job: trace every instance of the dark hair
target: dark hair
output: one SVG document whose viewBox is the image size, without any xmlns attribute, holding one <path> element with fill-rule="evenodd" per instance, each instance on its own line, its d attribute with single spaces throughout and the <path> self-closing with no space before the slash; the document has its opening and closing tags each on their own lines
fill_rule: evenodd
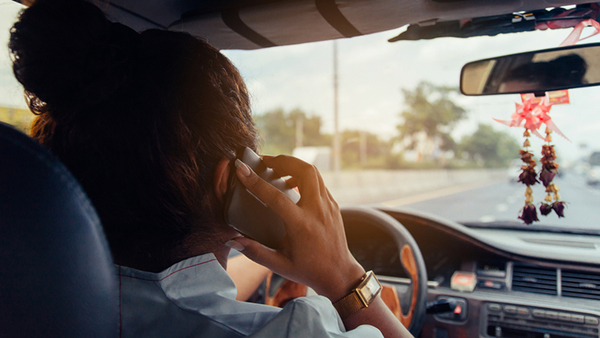
<svg viewBox="0 0 600 338">
<path fill-rule="evenodd" d="M 228 59 L 208 44 L 186 33 L 156 30 L 148 30 L 139 34 L 124 26 L 109 22 L 97 7 L 81 0 L 39 0 L 21 14 L 20 19 L 12 28 L 9 46 L 13 57 L 13 68 L 16 78 L 23 84 L 30 108 L 37 116 L 32 129 L 32 136 L 55 153 L 70 169 L 89 195 L 100 216 L 116 262 L 142 269 L 158 271 L 186 257 L 186 238 L 200 238 L 207 243 L 218 241 L 219 228 L 224 226 L 220 204 L 215 196 L 213 177 L 217 163 L 223 159 L 232 159 L 237 149 L 247 146 L 256 150 L 257 135 L 250 113 L 249 98 L 246 87 L 238 71 Z"/>
</svg>

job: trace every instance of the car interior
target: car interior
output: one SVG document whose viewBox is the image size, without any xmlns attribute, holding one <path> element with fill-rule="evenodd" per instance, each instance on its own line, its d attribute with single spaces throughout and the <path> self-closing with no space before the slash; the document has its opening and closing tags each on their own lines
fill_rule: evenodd
<svg viewBox="0 0 600 338">
<path fill-rule="evenodd" d="M 0 152 L 5 160 L 0 167 L 0 183 L 2 187 L 0 201 L 1 246 L 2 260 L 1 268 L 2 301 L 0 306 L 3 314 L 0 323 L 4 336 L 42 336 L 103 337 L 116 336 L 118 332 L 118 284 L 109 248 L 96 212 L 77 181 L 68 170 L 56 157 L 34 140 L 4 123 L 0 123 Z"/>
<path fill-rule="evenodd" d="M 430 213 L 382 207 L 361 206 L 342 208 L 349 249 L 366 270 L 373 270 L 389 291 L 387 303 L 415 337 L 583 337 L 600 337 L 600 230 L 574 231 L 529 226 L 525 229 L 513 223 L 501 222 L 490 227 L 477 223 L 459 223 Z M 0 327 L 28 336 L 110 337 L 118 335 L 118 284 L 100 222 L 84 192 L 65 167 L 50 153 L 24 134 L 0 123 L 0 239 L 1 265 Z M 463 38 L 534 30 L 536 24 L 558 20 L 598 19 L 598 4 L 583 0 L 395 0 L 314 0 L 230 0 L 226 1 L 128 0 L 97 1 L 111 21 L 119 22 L 140 31 L 151 28 L 185 31 L 204 39 L 219 49 L 257 49 L 355 37 L 407 26 L 407 30 L 389 41 L 428 39 L 446 36 Z M 284 283 L 280 281 L 270 283 L 271 290 L 256 290 L 273 298 Z M 574 6 L 580 11 L 561 18 L 562 6 Z M 558 85 L 551 89 L 569 89 L 576 85 Z M 21 0 L 25 7 L 35 0 Z"/>
</svg>

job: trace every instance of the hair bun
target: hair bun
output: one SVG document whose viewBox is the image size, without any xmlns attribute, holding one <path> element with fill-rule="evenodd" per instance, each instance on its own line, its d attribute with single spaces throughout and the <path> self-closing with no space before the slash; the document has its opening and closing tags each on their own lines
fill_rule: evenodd
<svg viewBox="0 0 600 338">
<path fill-rule="evenodd" d="M 22 13 L 19 20 L 12 28 L 9 45 L 13 58 L 13 69 L 16 77 L 29 93 L 47 105 L 56 119 L 71 118 L 86 106 L 99 104 L 114 94 L 128 82 L 131 75 L 133 46 L 138 34 L 126 26 L 109 22 L 100 9 L 82 0 L 38 0 Z"/>
</svg>

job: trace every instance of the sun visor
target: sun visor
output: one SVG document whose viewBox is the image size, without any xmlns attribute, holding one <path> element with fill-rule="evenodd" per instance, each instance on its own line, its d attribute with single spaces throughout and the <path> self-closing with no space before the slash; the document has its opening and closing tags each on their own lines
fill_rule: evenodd
<svg viewBox="0 0 600 338">
<path fill-rule="evenodd" d="M 216 47 L 222 49 L 251 49 L 303 43 L 309 41 L 319 41 L 343 38 L 341 34 L 325 20 L 318 10 L 314 1 L 272 3 L 237 9 L 228 9 L 218 13 L 212 13 L 208 15 L 196 15 L 188 16 L 172 25 L 169 29 L 189 32 L 196 36 L 203 37 Z"/>
<path fill-rule="evenodd" d="M 213 46 L 218 49 L 244 49 L 248 50 L 262 48 L 268 46 L 263 46 L 240 34 L 228 26 L 224 21 L 221 13 L 211 13 L 180 20 L 168 28 L 171 30 L 188 32 L 197 37 L 204 39 Z"/>
<path fill-rule="evenodd" d="M 354 37 L 398 28 L 410 24 L 412 28 L 396 40 L 409 40 L 445 36 L 472 36 L 477 33 L 461 30 L 470 18 L 480 18 L 507 15 L 517 12 L 525 12 L 548 7 L 550 0 L 454 0 L 450 1 L 430 0 L 236 0 L 175 1 L 161 0 L 154 1 L 111 0 L 103 9 L 110 8 L 107 12 L 112 21 L 121 22 L 139 31 L 148 28 L 157 28 L 188 32 L 195 36 L 203 38 L 219 49 L 253 49 Z M 498 27 L 489 27 L 484 22 L 486 34 L 494 34 Z M 572 0 L 568 3 L 582 3 L 590 0 Z"/>
</svg>

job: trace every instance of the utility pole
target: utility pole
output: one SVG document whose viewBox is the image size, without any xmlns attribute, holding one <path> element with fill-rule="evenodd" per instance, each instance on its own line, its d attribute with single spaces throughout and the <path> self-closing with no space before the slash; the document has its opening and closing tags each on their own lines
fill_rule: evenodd
<svg viewBox="0 0 600 338">
<path fill-rule="evenodd" d="M 367 159 L 367 134 L 365 131 L 361 130 L 360 132 L 359 130 L 359 146 L 360 162 L 362 166 L 366 165 Z"/>
<path fill-rule="evenodd" d="M 297 118 L 296 119 L 296 148 L 303 147 L 303 116 L 299 114 Z"/>
<path fill-rule="evenodd" d="M 333 72 L 334 106 L 334 124 L 333 147 L 333 167 L 335 172 L 339 172 L 341 167 L 341 155 L 340 138 L 338 126 L 338 71 L 337 48 L 337 41 L 333 39 Z"/>
</svg>

